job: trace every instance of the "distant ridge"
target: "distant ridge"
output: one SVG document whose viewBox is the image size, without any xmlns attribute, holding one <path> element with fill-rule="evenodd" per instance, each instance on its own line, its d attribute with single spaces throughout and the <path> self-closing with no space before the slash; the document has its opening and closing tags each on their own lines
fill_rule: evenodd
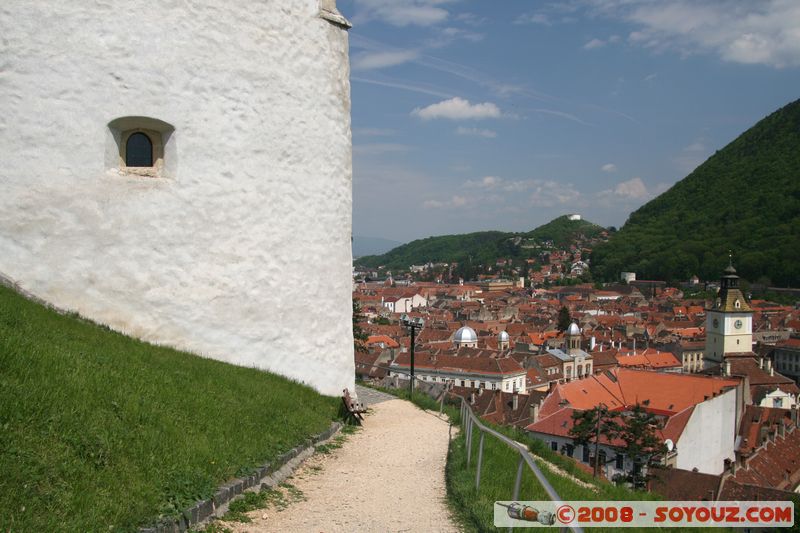
<svg viewBox="0 0 800 533">
<path fill-rule="evenodd" d="M 401 242 L 378 237 L 360 236 L 353 236 L 352 249 L 353 256 L 357 258 L 362 256 L 382 254 L 402 244 Z"/>
<path fill-rule="evenodd" d="M 686 280 L 694 274 L 705 280 L 716 280 L 728 262 L 728 251 L 733 250 L 734 264 L 741 276 L 749 280 L 786 286 L 800 286 L 800 99 L 787 105 L 763 119 L 710 158 L 670 189 L 632 213 L 624 226 L 606 243 L 595 248 L 592 255 L 592 272 L 595 277 L 608 280 L 617 278 L 620 271 L 634 271 L 641 278 L 660 279 L 669 281 Z"/>
<path fill-rule="evenodd" d="M 395 248 L 384 254 L 361 257 L 355 263 L 360 266 L 373 268 L 382 265 L 396 269 L 405 269 L 414 264 L 420 265 L 430 262 L 460 262 L 469 260 L 474 264 L 491 264 L 499 258 L 509 258 L 530 257 L 535 253 L 521 245 L 527 240 L 544 241 L 553 241 L 556 246 L 566 246 L 579 235 L 589 238 L 599 235 L 605 228 L 585 220 L 570 220 L 569 215 L 563 215 L 531 231 L 519 233 L 513 232 L 488 231 L 465 234 L 437 236 L 413 241 Z"/>
</svg>

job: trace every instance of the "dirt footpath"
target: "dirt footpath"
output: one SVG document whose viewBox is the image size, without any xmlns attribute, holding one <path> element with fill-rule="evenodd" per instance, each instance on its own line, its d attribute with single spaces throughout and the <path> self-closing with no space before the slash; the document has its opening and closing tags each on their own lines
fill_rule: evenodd
<svg viewBox="0 0 800 533">
<path fill-rule="evenodd" d="M 226 522 L 222 524 L 239 533 L 276 532 L 395 532 L 403 531 L 436 532 L 458 531 L 451 518 L 445 502 L 446 494 L 444 476 L 448 439 L 448 422 L 423 411 L 405 400 L 391 399 L 370 405 L 371 411 L 360 430 L 348 436 L 340 448 L 316 454 L 302 465 L 288 481 L 293 498 L 285 506 L 279 505 L 249 513 L 253 523 Z"/>
</svg>

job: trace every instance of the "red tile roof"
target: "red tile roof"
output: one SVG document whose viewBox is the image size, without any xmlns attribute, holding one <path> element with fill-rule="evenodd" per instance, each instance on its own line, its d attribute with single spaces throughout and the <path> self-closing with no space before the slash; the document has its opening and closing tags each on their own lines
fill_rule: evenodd
<svg viewBox="0 0 800 533">
<path fill-rule="evenodd" d="M 744 467 L 737 468 L 733 478 L 738 483 L 757 485 L 786 490 L 793 490 L 800 482 L 800 429 L 791 427 L 784 436 L 776 435 L 774 441 L 770 440 L 752 456 L 746 459 Z"/>
<path fill-rule="evenodd" d="M 515 359 L 508 357 L 501 358 L 485 357 L 469 357 L 461 355 L 436 355 L 429 353 L 415 353 L 415 368 L 419 370 L 432 370 L 457 373 L 508 376 L 524 374 L 525 370 Z M 403 368 L 410 368 L 410 353 L 405 352 L 398 355 L 392 366 Z"/>
<path fill-rule="evenodd" d="M 399 343 L 390 337 L 386 335 L 373 335 L 369 336 L 366 342 L 367 345 L 382 343 L 388 348 L 395 348 L 399 347 Z"/>
<path fill-rule="evenodd" d="M 542 417 L 559 409 L 558 400 L 566 400 L 571 407 L 581 410 L 591 409 L 602 403 L 612 409 L 620 409 L 649 400 L 648 410 L 673 415 L 716 395 L 731 387 L 735 387 L 739 383 L 739 379 L 733 379 L 682 374 L 661 373 L 623 368 L 617 368 L 590 377 L 558 385 L 552 395 L 546 399 L 541 411 Z"/>
</svg>

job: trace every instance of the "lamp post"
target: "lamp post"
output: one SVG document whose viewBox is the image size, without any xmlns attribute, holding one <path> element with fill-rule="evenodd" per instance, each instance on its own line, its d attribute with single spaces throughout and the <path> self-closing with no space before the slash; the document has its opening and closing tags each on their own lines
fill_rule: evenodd
<svg viewBox="0 0 800 533">
<path fill-rule="evenodd" d="M 419 317 L 411 319 L 407 314 L 403 314 L 400 318 L 401 323 L 410 330 L 411 339 L 410 348 L 410 369 L 409 390 L 410 398 L 413 394 L 415 371 L 414 367 L 415 343 L 415 338 L 416 330 L 424 328 L 424 320 Z"/>
</svg>

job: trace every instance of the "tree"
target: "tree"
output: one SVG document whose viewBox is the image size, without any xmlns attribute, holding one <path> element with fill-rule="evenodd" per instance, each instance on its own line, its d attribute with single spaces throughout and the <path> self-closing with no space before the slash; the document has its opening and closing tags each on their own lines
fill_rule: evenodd
<svg viewBox="0 0 800 533">
<path fill-rule="evenodd" d="M 621 441 L 621 448 L 633 464 L 633 469 L 627 475 L 626 479 L 634 489 L 645 488 L 647 477 L 644 467 L 652 465 L 664 450 L 664 446 L 656 434 L 657 420 L 655 416 L 645 410 L 643 406 L 637 403 L 629 411 L 620 413 L 611 413 L 603 403 L 590 410 L 572 412 L 573 426 L 569 432 L 575 444 L 587 446 L 594 443 L 594 476 L 598 474 L 600 465 L 599 442 L 604 438 L 609 444 L 611 440 Z"/>
<path fill-rule="evenodd" d="M 656 416 L 646 411 L 638 402 L 630 411 L 624 414 L 617 437 L 625 443 L 624 449 L 626 454 L 633 462 L 633 468 L 628 478 L 634 489 L 644 488 L 647 476 L 643 471 L 643 467 L 651 465 L 654 461 L 664 450 L 664 445 L 655 433 L 657 422 Z"/>
<path fill-rule="evenodd" d="M 585 446 L 594 443 L 594 469 L 593 476 L 597 477 L 600 465 L 599 456 L 599 444 L 602 436 L 608 442 L 615 438 L 621 429 L 616 417 L 612 416 L 605 404 L 601 404 L 593 409 L 582 411 L 575 411 L 572 413 L 573 425 L 569 432 L 572 437 L 575 444 Z"/>
<path fill-rule="evenodd" d="M 355 352 L 367 352 L 368 350 L 366 343 L 369 335 L 361 329 L 360 322 L 364 320 L 364 318 L 361 314 L 361 307 L 357 300 L 353 299 L 352 302 L 352 308 L 353 312 L 352 319 L 353 330 L 354 348 Z"/>
<path fill-rule="evenodd" d="M 560 310 L 558 316 L 558 331 L 566 331 L 569 327 L 571 323 L 571 318 L 569 310 L 565 305 Z"/>
</svg>

